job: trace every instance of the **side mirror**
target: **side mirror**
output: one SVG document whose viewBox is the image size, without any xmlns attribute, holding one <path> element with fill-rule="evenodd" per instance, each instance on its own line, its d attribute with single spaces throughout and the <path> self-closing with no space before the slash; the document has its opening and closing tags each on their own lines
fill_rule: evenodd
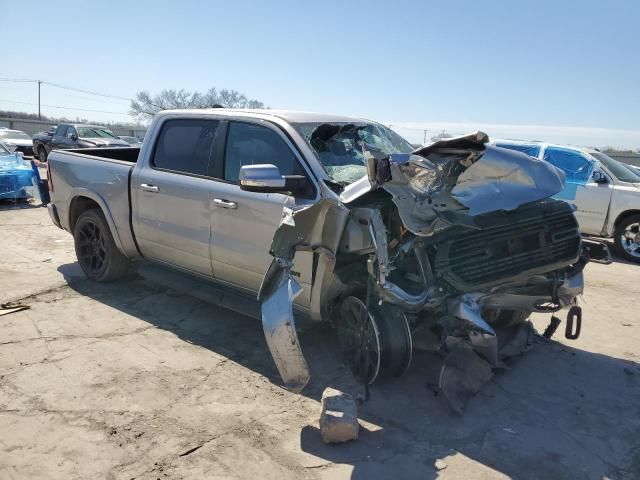
<svg viewBox="0 0 640 480">
<path fill-rule="evenodd" d="M 46 135 L 51 137 L 55 134 L 54 133 L 53 131 L 49 131 L 45 133 L 48 134 Z"/>
<path fill-rule="evenodd" d="M 597 184 L 604 184 L 608 183 L 608 179 L 607 178 L 603 173 L 599 171 L 595 171 L 592 176 L 593 181 Z"/>
<path fill-rule="evenodd" d="M 72 134 L 70 138 L 71 138 L 72 141 L 76 141 L 78 140 L 78 136 L 76 134 Z"/>
<path fill-rule="evenodd" d="M 270 164 L 242 165 L 239 174 L 239 182 L 242 190 L 266 193 L 285 193 L 289 192 L 293 193 L 306 191 L 309 187 L 309 183 L 306 177 L 299 175 L 282 176 L 277 166 Z"/>
</svg>

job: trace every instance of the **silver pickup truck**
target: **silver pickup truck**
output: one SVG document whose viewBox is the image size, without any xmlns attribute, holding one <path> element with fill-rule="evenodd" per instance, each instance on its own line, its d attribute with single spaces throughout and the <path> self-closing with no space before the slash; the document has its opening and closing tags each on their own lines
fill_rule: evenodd
<svg viewBox="0 0 640 480">
<path fill-rule="evenodd" d="M 429 331 L 453 371 L 460 368 L 460 354 L 495 368 L 503 360 L 496 330 L 526 327 L 530 312 L 552 312 L 570 308 L 568 323 L 581 315 L 575 301 L 583 288 L 583 270 L 592 248 L 582 239 L 570 204 L 549 198 L 563 189 L 564 174 L 554 166 L 521 153 L 493 146 L 482 132 L 446 140 L 415 150 L 409 143 L 384 125 L 361 119 L 330 115 L 267 110 L 251 111 L 214 109 L 161 112 L 154 118 L 141 148 L 53 151 L 49 159 L 50 215 L 55 224 L 73 234 L 79 263 L 89 279 L 112 281 L 136 267 L 152 264 L 230 292 L 258 305 L 267 342 L 286 386 L 300 391 L 311 378 L 295 330 L 294 317 L 334 323 L 340 345 L 355 369 L 368 383 L 383 375 L 400 376 L 412 360 L 412 339 L 417 332 Z M 455 375 L 442 372 L 441 385 L 449 399 L 456 399 Z"/>
</svg>

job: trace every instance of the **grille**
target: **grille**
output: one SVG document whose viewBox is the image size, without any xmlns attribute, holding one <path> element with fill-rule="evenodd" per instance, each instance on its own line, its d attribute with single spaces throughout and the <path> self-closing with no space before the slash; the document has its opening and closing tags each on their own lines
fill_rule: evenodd
<svg viewBox="0 0 640 480">
<path fill-rule="evenodd" d="M 509 281 L 515 281 L 530 275 L 549 272 L 574 263 L 579 258 L 580 242 L 580 233 L 571 206 L 564 202 L 555 200 L 548 200 L 522 207 L 512 212 L 495 213 L 478 216 L 475 220 L 482 229 L 460 231 L 454 236 L 447 234 L 447 240 L 437 242 L 436 271 L 456 288 L 462 291 L 469 291 L 493 286 Z"/>
</svg>

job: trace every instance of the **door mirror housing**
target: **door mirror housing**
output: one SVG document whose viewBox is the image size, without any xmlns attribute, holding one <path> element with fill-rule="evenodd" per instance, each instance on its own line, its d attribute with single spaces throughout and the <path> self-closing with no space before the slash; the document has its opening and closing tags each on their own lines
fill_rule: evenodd
<svg viewBox="0 0 640 480">
<path fill-rule="evenodd" d="M 302 175 L 292 175 L 282 176 L 277 166 L 270 164 L 242 165 L 239 174 L 239 182 L 242 190 L 266 193 L 297 193 L 309 191 L 310 185 L 308 179 Z"/>
<path fill-rule="evenodd" d="M 78 140 L 78 136 L 76 134 L 72 134 L 70 138 L 71 138 L 72 141 L 76 141 Z"/>
<path fill-rule="evenodd" d="M 603 173 L 599 171 L 595 171 L 592 176 L 593 181 L 597 184 L 604 184 L 608 183 L 608 179 L 607 178 Z"/>
</svg>

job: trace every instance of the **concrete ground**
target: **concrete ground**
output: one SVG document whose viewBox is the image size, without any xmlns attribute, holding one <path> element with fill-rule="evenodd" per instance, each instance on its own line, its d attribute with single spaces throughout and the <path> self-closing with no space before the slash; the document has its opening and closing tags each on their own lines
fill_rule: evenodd
<svg viewBox="0 0 640 480">
<path fill-rule="evenodd" d="M 301 396 L 282 389 L 258 322 L 135 278 L 107 285 L 86 281 L 76 265 L 71 236 L 51 225 L 45 209 L 29 205 L 18 207 L 0 206 L 0 301 L 18 300 L 31 308 L 0 317 L 0 479 L 320 478 L 521 479 L 640 479 L 640 315 L 636 304 L 640 289 L 640 266 L 617 262 L 608 266 L 590 264 L 586 270 L 583 332 L 577 341 L 566 341 L 559 330 L 553 342 L 538 340 L 530 352 L 513 362 L 510 370 L 501 372 L 471 401 L 464 416 L 456 416 L 428 384 L 436 358 L 417 352 L 408 375 L 371 387 L 371 398 L 360 407 L 361 433 L 359 441 L 335 446 L 322 445 L 317 427 L 320 395 L 326 385 L 345 388 L 355 393 L 359 388 L 340 362 L 331 331 L 320 327 L 306 332 L 300 338 L 314 378 Z M 542 332 L 549 316 L 536 316 L 533 323 Z"/>
</svg>

